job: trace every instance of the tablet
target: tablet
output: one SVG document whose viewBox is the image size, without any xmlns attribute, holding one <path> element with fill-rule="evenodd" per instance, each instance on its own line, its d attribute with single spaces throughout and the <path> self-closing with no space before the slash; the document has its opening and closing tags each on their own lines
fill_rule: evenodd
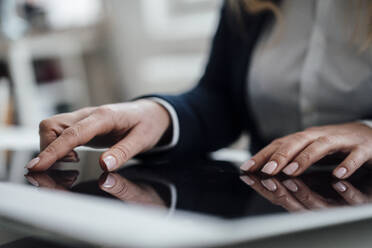
<svg viewBox="0 0 372 248">
<path fill-rule="evenodd" d="M 299 178 L 289 178 L 282 175 L 267 177 L 261 174 L 244 174 L 239 170 L 238 163 L 224 160 L 198 159 L 187 161 L 159 161 L 149 159 L 145 161 L 132 161 L 115 173 L 103 173 L 98 164 L 98 152 L 79 152 L 80 162 L 75 164 L 59 163 L 44 173 L 29 173 L 23 168 L 28 159 L 32 158 L 32 152 L 20 151 L 8 153 L 13 159 L 2 167 L 0 189 L 0 228 L 15 237 L 9 244 L 17 244 L 19 248 L 32 242 L 51 242 L 45 247 L 82 247 L 86 246 L 125 247 L 206 247 L 237 244 L 274 236 L 365 219 L 372 217 L 372 209 L 369 204 L 372 194 L 372 174 L 370 170 L 362 168 L 348 180 L 340 181 L 332 177 L 330 170 L 332 164 L 315 166 Z"/>
</svg>

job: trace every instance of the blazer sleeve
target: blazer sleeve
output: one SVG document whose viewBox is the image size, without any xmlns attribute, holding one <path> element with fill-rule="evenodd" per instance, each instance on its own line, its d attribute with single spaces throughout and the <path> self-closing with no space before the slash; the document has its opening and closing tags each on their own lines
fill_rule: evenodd
<svg viewBox="0 0 372 248">
<path fill-rule="evenodd" d="M 204 74 L 200 80 L 196 87 L 185 93 L 178 95 L 149 95 L 144 97 L 158 97 L 170 103 L 174 108 L 178 116 L 179 122 L 179 139 L 177 144 L 171 149 L 167 151 L 167 155 L 178 158 L 186 158 L 192 156 L 197 156 L 211 152 L 226 146 L 231 143 L 239 137 L 243 129 L 241 117 L 236 114 L 233 98 L 237 96 L 232 95 L 231 84 L 230 69 L 231 52 L 230 39 L 235 35 L 232 30 L 228 18 L 228 11 L 225 3 L 221 11 L 221 15 L 217 30 L 213 40 L 209 58 Z M 238 107 L 243 108 L 246 106 L 239 106 Z"/>
</svg>

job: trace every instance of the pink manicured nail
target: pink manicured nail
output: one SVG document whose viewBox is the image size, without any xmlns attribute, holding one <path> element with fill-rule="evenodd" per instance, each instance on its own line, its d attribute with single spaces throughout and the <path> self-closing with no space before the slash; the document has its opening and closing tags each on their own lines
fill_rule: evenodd
<svg viewBox="0 0 372 248">
<path fill-rule="evenodd" d="M 247 171 L 255 165 L 255 161 L 253 160 L 249 160 L 243 164 L 240 168 L 241 170 L 246 171 Z"/>
<path fill-rule="evenodd" d="M 40 186 L 38 182 L 31 176 L 27 175 L 28 176 L 25 176 L 29 183 L 33 185 L 34 186 L 39 187 Z"/>
<path fill-rule="evenodd" d="M 298 187 L 294 181 L 292 180 L 287 180 L 282 183 L 284 184 L 286 188 L 293 192 L 297 192 L 298 191 Z"/>
<path fill-rule="evenodd" d="M 270 179 L 265 179 L 267 180 L 262 180 L 261 182 L 264 187 L 268 190 L 272 192 L 276 191 L 277 190 L 277 186 L 274 181 Z"/>
<path fill-rule="evenodd" d="M 347 169 L 343 167 L 341 167 L 337 169 L 334 173 L 334 174 L 336 177 L 341 179 L 342 178 L 346 175 L 347 171 Z"/>
<path fill-rule="evenodd" d="M 299 167 L 299 166 L 298 162 L 294 162 L 290 163 L 287 167 L 286 166 L 283 170 L 284 173 L 288 175 L 292 175 L 296 172 Z"/>
<path fill-rule="evenodd" d="M 25 168 L 30 169 L 34 167 L 40 162 L 40 158 L 38 157 L 37 157 L 33 159 L 25 166 Z"/>
<path fill-rule="evenodd" d="M 341 182 L 337 182 L 337 183 L 333 185 L 336 190 L 340 192 L 345 192 L 347 189 L 346 185 Z"/>
<path fill-rule="evenodd" d="M 244 181 L 246 184 L 250 186 L 254 184 L 256 182 L 250 178 L 250 177 L 245 175 L 245 176 L 240 177 L 242 181 Z"/>
<path fill-rule="evenodd" d="M 111 188 L 115 185 L 116 181 L 114 177 L 115 176 L 113 176 L 109 174 L 108 174 L 105 181 L 102 185 L 103 187 L 107 188 Z"/>
<path fill-rule="evenodd" d="M 261 171 L 267 174 L 272 174 L 274 172 L 278 165 L 278 163 L 274 161 L 271 161 L 269 162 L 265 165 Z"/>
<path fill-rule="evenodd" d="M 116 158 L 111 155 L 108 156 L 103 159 L 103 161 L 108 171 L 111 171 L 115 169 L 116 168 L 116 164 L 117 164 Z"/>
</svg>

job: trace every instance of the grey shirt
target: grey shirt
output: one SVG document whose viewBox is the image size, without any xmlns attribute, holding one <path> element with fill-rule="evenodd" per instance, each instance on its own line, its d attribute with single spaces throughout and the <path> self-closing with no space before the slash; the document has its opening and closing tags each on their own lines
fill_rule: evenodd
<svg viewBox="0 0 372 248">
<path fill-rule="evenodd" d="M 257 44 L 250 67 L 248 93 L 254 116 L 260 130 L 265 139 L 269 140 L 302 130 L 308 127 L 328 124 L 349 122 L 359 120 L 372 115 L 372 56 L 371 49 L 360 51 L 367 34 L 367 20 L 363 21 L 365 8 L 361 12 L 356 1 L 344 0 L 285 0 L 281 6 L 284 22 L 281 26 L 276 22 L 266 29 Z"/>
</svg>

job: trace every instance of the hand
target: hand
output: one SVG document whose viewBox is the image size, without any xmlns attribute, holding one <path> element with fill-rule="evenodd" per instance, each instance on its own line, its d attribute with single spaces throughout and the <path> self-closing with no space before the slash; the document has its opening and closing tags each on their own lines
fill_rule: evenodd
<svg viewBox="0 0 372 248">
<path fill-rule="evenodd" d="M 99 181 L 99 185 L 100 189 L 106 192 L 123 201 L 130 203 L 145 205 L 153 205 L 162 207 L 166 207 L 166 203 L 162 200 L 156 191 L 150 186 L 142 184 L 143 185 L 136 184 L 123 177 L 118 174 L 112 173 L 102 175 Z"/>
<path fill-rule="evenodd" d="M 364 164 L 372 161 L 372 128 L 357 122 L 339 125 L 333 125 L 310 128 L 300 132 L 275 140 L 260 151 L 241 167 L 242 170 L 251 172 L 259 170 L 270 175 L 275 175 L 282 171 L 286 174 L 292 176 L 298 176 L 313 164 L 328 155 L 338 152 L 349 154 L 333 171 L 333 175 L 340 179 L 345 179 L 351 175 Z"/>
<path fill-rule="evenodd" d="M 303 181 L 298 178 L 281 181 L 275 178 L 270 178 L 262 180 L 256 175 L 245 175 L 240 178 L 243 181 L 262 196 L 274 204 L 282 207 L 290 212 L 302 211 L 328 208 L 346 205 L 358 205 L 371 202 L 371 197 L 362 193 L 351 184 L 345 181 L 340 181 L 332 184 L 332 186 L 337 193 L 341 196 L 344 201 L 333 199 L 327 199 L 311 190 Z"/>
<path fill-rule="evenodd" d="M 340 181 L 338 182 L 333 184 L 332 186 L 346 202 L 350 205 L 359 205 L 368 203 L 372 202 L 372 196 L 363 193 L 356 188 L 350 183 L 346 181 Z"/>
<path fill-rule="evenodd" d="M 69 191 L 69 190 L 77 179 L 80 172 L 76 171 L 67 171 L 51 170 L 47 172 L 34 172 L 28 173 L 25 177 L 31 184 L 37 187 L 42 187 L 59 190 L 65 191 Z"/>
<path fill-rule="evenodd" d="M 40 148 L 41 152 L 37 157 L 30 161 L 26 167 L 30 170 L 35 171 L 42 171 L 47 169 L 59 160 L 70 161 L 78 161 L 77 154 L 72 150 L 76 147 L 82 145 L 88 145 L 96 147 L 112 147 L 100 156 L 100 164 L 103 170 L 112 171 L 118 168 L 134 156 L 139 153 L 149 150 L 157 144 L 170 125 L 170 118 L 167 110 L 157 103 L 149 100 L 138 100 L 133 102 L 107 105 L 82 109 L 75 112 L 57 115 L 45 120 L 40 123 Z"/>
</svg>

